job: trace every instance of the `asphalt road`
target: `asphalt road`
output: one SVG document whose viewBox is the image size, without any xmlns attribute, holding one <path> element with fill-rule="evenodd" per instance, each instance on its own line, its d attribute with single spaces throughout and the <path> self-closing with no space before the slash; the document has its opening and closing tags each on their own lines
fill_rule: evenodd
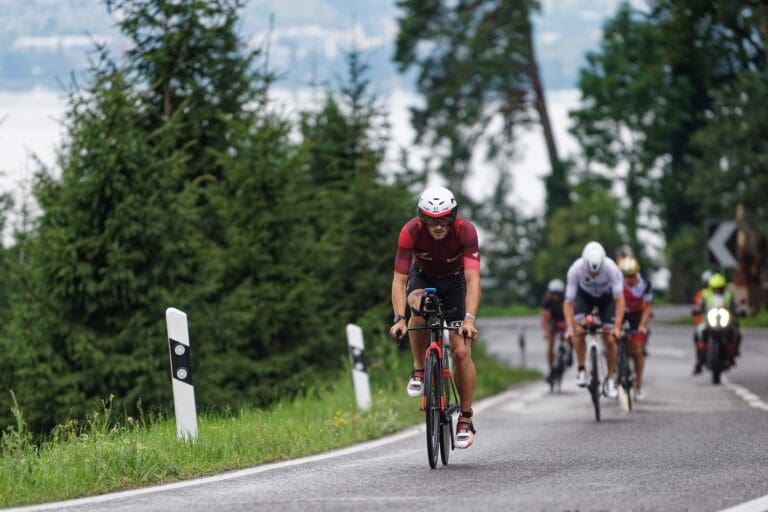
<svg viewBox="0 0 768 512">
<path fill-rule="evenodd" d="M 581 511 L 721 510 L 768 495 L 768 330 L 745 330 L 741 359 L 722 385 L 714 387 L 708 374 L 692 378 L 693 351 L 690 326 L 664 325 L 660 320 L 685 314 L 685 309 L 662 309 L 657 313 L 650 344 L 645 387 L 648 397 L 630 413 L 623 413 L 615 402 L 603 399 L 603 421 L 596 424 L 588 393 L 575 386 L 575 371 L 568 370 L 562 393 L 552 396 L 542 380 L 482 402 L 476 408 L 477 441 L 469 450 L 453 452 L 450 465 L 433 470 L 428 467 L 423 429 L 413 428 L 386 439 L 303 460 L 270 465 L 202 480 L 57 505 L 46 510 L 238 511 L 263 510 L 277 511 L 406 510 L 486 511 L 490 510 Z M 534 318 L 514 319 L 480 319 L 479 329 L 493 351 L 515 364 L 543 367 L 545 346 Z M 519 340 L 524 331 L 525 357 L 521 354 Z"/>
</svg>

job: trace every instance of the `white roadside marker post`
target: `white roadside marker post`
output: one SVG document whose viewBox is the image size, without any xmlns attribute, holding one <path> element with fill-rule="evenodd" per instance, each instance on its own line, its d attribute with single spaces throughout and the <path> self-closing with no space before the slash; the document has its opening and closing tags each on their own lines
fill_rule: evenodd
<svg viewBox="0 0 768 512">
<path fill-rule="evenodd" d="M 197 437 L 197 421 L 194 389 L 192 381 L 189 334 L 186 314 L 175 308 L 167 308 L 166 314 L 174 403 L 178 439 L 186 441 L 194 441 Z"/>
<path fill-rule="evenodd" d="M 360 410 L 368 410 L 371 406 L 371 396 L 369 380 L 364 359 L 364 348 L 363 333 L 361 328 L 354 324 L 348 324 L 346 328 L 349 350 L 351 361 L 353 380 L 357 405 Z"/>
</svg>

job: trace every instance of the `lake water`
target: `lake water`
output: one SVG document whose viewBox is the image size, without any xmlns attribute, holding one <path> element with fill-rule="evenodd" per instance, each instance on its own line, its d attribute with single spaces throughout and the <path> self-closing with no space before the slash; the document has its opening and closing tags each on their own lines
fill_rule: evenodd
<svg viewBox="0 0 768 512">
<path fill-rule="evenodd" d="M 1 191 L 12 191 L 19 200 L 28 190 L 28 185 L 37 167 L 31 155 L 37 155 L 48 167 L 55 164 L 55 149 L 61 142 L 64 131 L 62 123 L 66 108 L 66 98 L 63 93 L 48 89 L 34 89 L 27 91 L 0 91 L 0 187 Z M 541 178 L 549 172 L 549 163 L 540 130 L 533 129 L 519 132 L 518 155 L 509 165 L 513 172 L 515 202 L 529 214 L 543 208 L 544 189 Z M 408 116 L 408 107 L 418 102 L 418 97 L 408 91 L 396 90 L 380 101 L 388 112 L 392 130 L 392 145 L 387 160 L 387 168 L 396 168 L 399 160 L 399 148 L 410 146 L 413 135 Z M 561 156 L 572 156 L 578 146 L 568 132 L 568 111 L 578 105 L 578 90 L 561 90 L 548 93 L 550 113 L 555 130 Z M 495 182 L 496 170 L 477 159 L 474 163 L 475 172 L 469 183 L 469 194 L 480 199 L 488 193 Z M 286 103 L 288 112 L 297 110 L 296 105 L 305 105 L 310 95 L 277 90 L 274 96 L 282 103 Z M 413 150 L 412 155 L 416 165 L 424 150 Z"/>
</svg>

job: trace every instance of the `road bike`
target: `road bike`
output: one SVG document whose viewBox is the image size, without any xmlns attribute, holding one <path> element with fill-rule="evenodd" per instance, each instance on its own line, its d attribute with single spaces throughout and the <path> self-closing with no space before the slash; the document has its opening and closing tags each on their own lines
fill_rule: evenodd
<svg viewBox="0 0 768 512">
<path fill-rule="evenodd" d="M 555 391 L 559 392 L 561 389 L 563 375 L 565 371 L 572 363 L 572 349 L 570 343 L 564 338 L 564 329 L 559 328 L 555 334 L 555 345 L 554 356 L 548 381 L 550 385 L 550 392 L 554 393 Z"/>
<path fill-rule="evenodd" d="M 633 406 L 631 393 L 634 383 L 634 377 L 633 364 L 630 355 L 630 345 L 632 334 L 628 321 L 624 321 L 622 328 L 622 335 L 618 341 L 618 346 L 617 363 L 616 367 L 617 371 L 617 380 L 619 403 L 623 410 L 627 411 L 631 411 Z"/>
<path fill-rule="evenodd" d="M 594 312 L 586 316 L 582 324 L 586 331 L 585 340 L 587 352 L 587 361 L 589 373 L 589 379 L 587 389 L 589 392 L 594 406 L 596 421 L 600 422 L 600 397 L 605 394 L 603 389 L 605 381 L 604 376 L 607 372 L 604 366 L 604 362 L 602 346 L 602 337 L 600 331 L 602 324 L 600 317 Z"/>
<path fill-rule="evenodd" d="M 429 464 L 432 469 L 437 467 L 438 452 L 443 465 L 448 465 L 450 453 L 455 447 L 453 426 L 454 420 L 460 409 L 457 389 L 453 378 L 449 336 L 451 330 L 458 331 L 459 327 L 448 326 L 444 318 L 449 311 L 444 312 L 435 288 L 425 288 L 420 307 L 421 313 L 426 322 L 426 326 L 409 328 L 408 331 L 425 330 L 429 331 L 429 344 L 426 351 L 421 410 L 425 411 L 426 423 L 427 451 Z"/>
</svg>

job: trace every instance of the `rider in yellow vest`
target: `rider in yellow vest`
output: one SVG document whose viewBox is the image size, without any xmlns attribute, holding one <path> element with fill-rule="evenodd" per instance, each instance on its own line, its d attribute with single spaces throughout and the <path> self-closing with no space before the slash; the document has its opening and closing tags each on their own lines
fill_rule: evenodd
<svg viewBox="0 0 768 512">
<path fill-rule="evenodd" d="M 730 289 L 726 288 L 727 282 L 724 276 L 719 273 L 715 273 L 710 277 L 707 289 L 703 291 L 698 307 L 694 309 L 694 312 L 705 316 L 707 311 L 714 307 L 724 307 L 730 311 L 736 333 L 736 347 L 734 357 L 739 355 L 739 347 L 741 339 L 741 335 L 738 326 L 738 313 L 733 295 Z M 697 360 L 694 374 L 700 373 L 705 356 L 706 345 L 702 344 L 702 350 L 697 350 Z M 701 323 L 706 327 L 706 320 Z"/>
</svg>

